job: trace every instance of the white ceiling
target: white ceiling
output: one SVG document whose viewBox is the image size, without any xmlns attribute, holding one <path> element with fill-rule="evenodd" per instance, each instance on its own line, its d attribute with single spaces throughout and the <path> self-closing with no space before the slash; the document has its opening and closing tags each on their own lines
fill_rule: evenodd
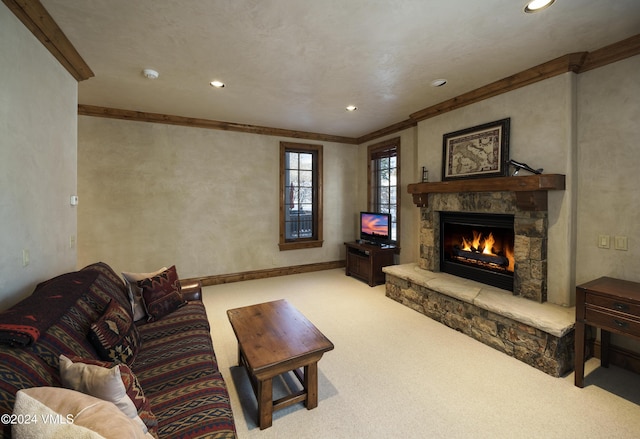
<svg viewBox="0 0 640 439">
<path fill-rule="evenodd" d="M 359 137 L 408 119 L 410 114 L 565 54 L 598 49 L 640 33 L 640 0 L 557 0 L 551 7 L 536 14 L 524 14 L 524 0 L 76 0 L 40 0 L 96 75 L 79 83 L 79 104 L 84 104 L 342 136 Z M 153 68 L 161 74 L 155 81 L 143 78 L 142 68 Z M 438 89 L 430 86 L 431 80 L 445 77 L 449 84 Z M 208 83 L 215 78 L 227 83 L 224 89 L 213 89 Z M 344 109 L 352 103 L 360 108 L 351 114 Z"/>
</svg>

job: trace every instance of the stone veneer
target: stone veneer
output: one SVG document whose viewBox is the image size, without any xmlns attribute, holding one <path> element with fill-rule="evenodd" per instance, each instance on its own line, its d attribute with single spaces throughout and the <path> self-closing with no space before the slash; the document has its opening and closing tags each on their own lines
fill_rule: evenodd
<svg viewBox="0 0 640 439">
<path fill-rule="evenodd" d="M 517 206 L 515 193 L 510 191 L 492 192 L 434 193 L 429 193 L 427 207 L 421 207 L 420 252 L 419 264 L 421 268 L 436 272 L 440 271 L 440 212 L 468 212 L 502 214 L 513 214 L 515 239 L 514 246 L 514 257 L 515 261 L 513 294 L 539 302 L 545 302 L 547 298 L 547 251 L 548 211 L 529 211 L 521 210 Z"/>
<path fill-rule="evenodd" d="M 536 303 L 522 297 L 505 294 L 504 290 L 448 274 L 428 271 L 420 268 L 416 263 L 383 267 L 386 277 L 386 295 L 402 304 L 555 377 L 560 377 L 574 368 L 574 334 L 575 308 L 568 308 L 548 303 Z"/>
</svg>

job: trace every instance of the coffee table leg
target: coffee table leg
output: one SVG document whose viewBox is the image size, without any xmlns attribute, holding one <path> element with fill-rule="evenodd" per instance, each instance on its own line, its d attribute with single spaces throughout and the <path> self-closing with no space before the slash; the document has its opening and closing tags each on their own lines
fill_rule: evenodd
<svg viewBox="0 0 640 439">
<path fill-rule="evenodd" d="M 272 425 L 273 404 L 272 385 L 272 377 L 264 380 L 259 380 L 257 384 L 258 388 L 258 422 L 261 430 L 268 428 Z"/>
<path fill-rule="evenodd" d="M 304 367 L 304 386 L 307 393 L 306 406 L 308 410 L 315 408 L 318 404 L 318 381 L 317 366 L 317 362 L 314 362 Z"/>
</svg>

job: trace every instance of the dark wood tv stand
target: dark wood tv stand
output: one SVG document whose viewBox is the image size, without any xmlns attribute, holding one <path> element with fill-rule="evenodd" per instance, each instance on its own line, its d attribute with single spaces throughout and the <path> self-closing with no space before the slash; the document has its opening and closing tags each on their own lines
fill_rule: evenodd
<svg viewBox="0 0 640 439">
<path fill-rule="evenodd" d="M 395 246 L 387 245 L 382 246 L 378 245 L 355 242 L 345 242 L 346 254 L 346 275 L 359 278 L 367 282 L 370 286 L 374 286 L 385 283 L 385 276 L 382 270 L 382 267 L 394 264 L 394 254 L 398 252 L 399 248 Z"/>
</svg>

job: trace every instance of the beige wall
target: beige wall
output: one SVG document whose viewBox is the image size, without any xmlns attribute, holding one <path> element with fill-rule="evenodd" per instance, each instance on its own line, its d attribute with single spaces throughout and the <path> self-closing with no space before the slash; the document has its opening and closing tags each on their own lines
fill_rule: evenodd
<svg viewBox="0 0 640 439">
<path fill-rule="evenodd" d="M 640 55 L 578 76 L 578 156 L 577 255 L 576 279 L 578 284 L 602 276 L 609 276 L 640 282 L 640 165 L 640 75 Z M 640 344 L 625 337 L 618 337 L 614 333 L 612 343 L 640 353 Z M 628 240 L 628 251 L 615 250 L 613 242 L 615 236 L 626 236 Z M 598 235 L 609 235 L 612 246 L 608 249 L 597 248 Z"/>
<path fill-rule="evenodd" d="M 165 265 L 176 264 L 180 277 L 205 276 L 339 260 L 344 258 L 343 242 L 353 238 L 358 183 L 356 172 L 357 146 L 325 142 L 305 142 L 323 144 L 324 168 L 324 244 L 322 248 L 279 252 L 279 142 L 285 140 L 306 143 L 300 140 L 233 132 L 81 116 L 79 120 L 78 162 L 79 166 L 79 265 L 101 260 L 107 262 L 117 271 L 149 271 Z"/>
<path fill-rule="evenodd" d="M 611 276 L 640 282 L 640 141 L 640 56 L 635 57 L 579 75 L 578 82 L 578 188 L 579 194 L 577 211 L 578 236 L 576 280 L 581 283 L 599 276 Z M 613 236 L 627 236 L 629 251 L 614 250 Z M 610 249 L 597 248 L 598 235 L 609 235 L 612 241 Z"/>
<path fill-rule="evenodd" d="M 77 83 L 2 2 L 0 6 L 0 250 L 0 309 L 5 309 L 30 293 L 36 284 L 50 277 L 76 268 L 76 249 L 69 247 L 70 237 L 76 234 L 76 209 L 70 206 L 70 196 L 76 192 L 77 94 Z M 23 268 L 22 254 L 25 249 L 30 252 L 30 264 Z"/>
</svg>

